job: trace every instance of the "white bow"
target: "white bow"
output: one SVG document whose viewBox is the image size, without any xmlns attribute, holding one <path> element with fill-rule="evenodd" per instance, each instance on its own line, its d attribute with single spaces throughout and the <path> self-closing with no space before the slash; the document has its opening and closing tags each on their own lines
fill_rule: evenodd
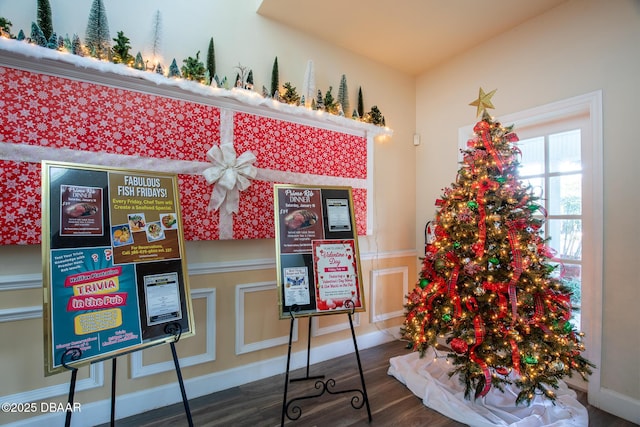
<svg viewBox="0 0 640 427">
<path fill-rule="evenodd" d="M 256 161 L 256 157 L 252 152 L 248 151 L 236 158 L 236 153 L 232 144 L 223 144 L 219 146 L 213 146 L 207 153 L 207 157 L 214 165 L 203 171 L 203 175 L 209 184 L 215 184 L 213 190 L 208 209 L 214 211 L 219 209 L 224 202 L 224 209 L 227 214 L 237 213 L 239 209 L 239 191 L 245 191 L 251 184 L 250 180 L 256 177 L 257 169 L 251 164 Z"/>
</svg>

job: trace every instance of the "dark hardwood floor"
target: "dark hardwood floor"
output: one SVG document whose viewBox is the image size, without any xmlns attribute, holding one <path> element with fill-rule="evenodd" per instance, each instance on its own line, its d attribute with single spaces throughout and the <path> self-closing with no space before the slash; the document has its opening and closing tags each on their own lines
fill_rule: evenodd
<svg viewBox="0 0 640 427">
<path fill-rule="evenodd" d="M 333 395 L 325 392 L 321 397 L 299 401 L 301 416 L 294 422 L 285 417 L 285 425 L 311 427 L 382 426 L 428 426 L 433 427 L 464 426 L 428 408 L 399 381 L 387 374 L 390 358 L 407 353 L 404 342 L 394 341 L 372 348 L 359 350 L 372 419 L 369 424 L 366 404 L 360 409 L 355 409 L 350 405 L 352 394 Z M 194 426 L 199 427 L 268 427 L 280 425 L 284 393 L 284 374 L 193 399 L 189 402 Z M 325 380 L 333 379 L 337 382 L 332 390 L 362 389 L 355 354 L 351 354 L 311 366 L 309 376 L 325 374 Z M 188 426 L 184 406 L 180 403 L 117 421 L 116 427 Z M 631 427 L 636 425 L 588 405 L 585 393 L 579 392 L 578 397 L 589 413 L 589 427 Z M 288 400 L 317 392 L 313 380 L 290 382 L 288 389 Z M 290 378 L 299 378 L 305 376 L 306 368 L 290 372 Z"/>
</svg>

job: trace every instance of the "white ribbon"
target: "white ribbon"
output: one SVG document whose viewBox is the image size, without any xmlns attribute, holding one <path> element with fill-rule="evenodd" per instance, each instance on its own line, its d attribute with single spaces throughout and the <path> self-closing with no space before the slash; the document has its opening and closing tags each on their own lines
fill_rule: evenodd
<svg viewBox="0 0 640 427">
<path fill-rule="evenodd" d="M 223 206 L 224 212 L 229 215 L 233 213 L 238 213 L 239 207 L 239 192 L 248 189 L 251 184 L 250 180 L 255 178 L 257 174 L 257 170 L 252 163 L 256 161 L 256 157 L 252 152 L 248 151 L 237 157 L 232 144 L 223 144 L 219 146 L 213 146 L 207 153 L 207 158 L 214 164 L 202 172 L 208 183 L 214 185 L 209 205 L 209 210 L 215 211 L 219 209 Z"/>
</svg>

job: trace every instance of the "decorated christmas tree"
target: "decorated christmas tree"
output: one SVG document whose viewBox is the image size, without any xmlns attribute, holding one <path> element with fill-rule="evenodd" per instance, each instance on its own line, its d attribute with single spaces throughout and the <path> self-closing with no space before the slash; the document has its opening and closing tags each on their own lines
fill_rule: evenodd
<svg viewBox="0 0 640 427">
<path fill-rule="evenodd" d="M 540 394 L 554 401 L 559 379 L 577 372 L 585 379 L 594 365 L 582 356 L 582 335 L 571 322 L 572 311 L 569 288 L 563 284 L 560 264 L 553 260 L 553 252 L 541 232 L 544 221 L 544 211 L 530 187 L 519 180 L 519 160 L 518 138 L 510 126 L 505 127 L 487 113 L 494 91 L 487 94 L 480 88 L 480 96 L 471 105 L 477 106 L 481 120 L 475 125 L 473 138 L 468 141 L 456 180 L 435 203 L 439 207 L 435 220 L 431 225 L 433 232 L 427 242 L 418 282 L 407 298 L 402 333 L 413 349 L 423 355 L 427 349 L 446 343 L 450 349 L 447 356 L 452 364 L 451 376 L 456 375 L 465 386 L 465 398 L 486 396 L 492 386 L 503 391 L 507 385 L 518 389 L 516 404 L 530 401 Z"/>
</svg>

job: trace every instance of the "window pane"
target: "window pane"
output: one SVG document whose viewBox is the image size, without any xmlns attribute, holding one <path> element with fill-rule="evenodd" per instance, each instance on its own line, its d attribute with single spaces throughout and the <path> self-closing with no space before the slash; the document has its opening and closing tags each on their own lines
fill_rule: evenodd
<svg viewBox="0 0 640 427">
<path fill-rule="evenodd" d="M 546 225 L 551 239 L 548 245 L 556 251 L 556 256 L 560 258 L 572 260 L 580 260 L 582 249 L 582 220 L 578 219 L 567 220 L 549 219 Z"/>
<path fill-rule="evenodd" d="M 580 130 L 576 129 L 571 131 L 549 135 L 549 172 L 572 172 L 581 170 L 581 139 Z"/>
<path fill-rule="evenodd" d="M 580 215 L 582 211 L 582 189 L 581 174 L 575 174 L 571 175 L 558 176 L 549 178 L 549 190 L 547 195 L 548 203 L 548 211 L 550 215 Z"/>
<path fill-rule="evenodd" d="M 533 138 L 519 141 L 517 144 L 521 151 L 522 155 L 521 163 L 519 167 L 519 172 L 520 176 L 529 176 L 544 173 L 544 137 Z"/>
<path fill-rule="evenodd" d="M 563 284 L 571 289 L 571 301 L 572 307 L 580 308 L 581 294 L 581 265 L 577 264 L 566 264 L 550 263 L 557 267 L 551 275 L 556 278 L 560 278 Z"/>
<path fill-rule="evenodd" d="M 544 178 L 525 178 L 521 179 L 522 183 L 529 186 L 534 197 L 538 197 L 542 199 L 546 198 L 545 193 L 544 182 Z M 544 200 L 540 200 L 536 203 L 543 205 L 544 204 Z"/>
</svg>

